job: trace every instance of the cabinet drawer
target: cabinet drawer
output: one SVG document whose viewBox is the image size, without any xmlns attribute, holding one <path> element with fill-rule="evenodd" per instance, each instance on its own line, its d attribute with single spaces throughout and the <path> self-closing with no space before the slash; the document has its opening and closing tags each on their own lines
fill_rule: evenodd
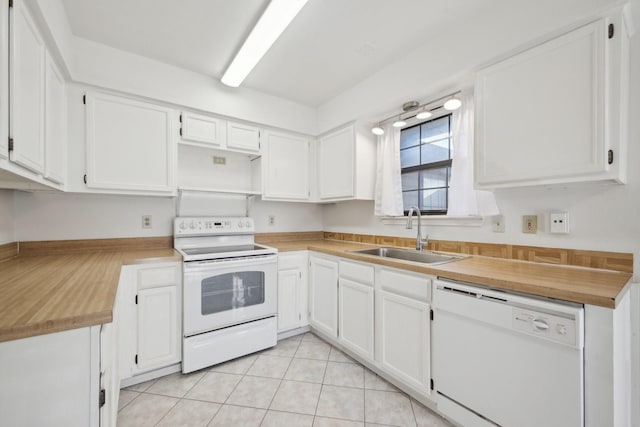
<svg viewBox="0 0 640 427">
<path fill-rule="evenodd" d="M 361 283 L 373 285 L 374 283 L 374 267 L 371 265 L 364 264 L 348 261 L 340 260 L 339 265 L 339 276 L 342 277 L 351 279 Z"/>
<path fill-rule="evenodd" d="M 175 265 L 153 267 L 140 269 L 138 272 L 138 289 L 142 289 L 179 284 L 181 281 L 181 269 L 179 263 Z"/>
<path fill-rule="evenodd" d="M 286 270 L 291 269 L 304 268 L 305 264 L 306 264 L 305 255 L 301 253 L 279 253 L 278 256 L 278 270 Z"/>
<path fill-rule="evenodd" d="M 408 273 L 393 269 L 380 268 L 376 277 L 378 286 L 387 291 L 419 300 L 427 302 L 431 300 L 431 293 L 432 277 L 425 275 Z"/>
</svg>

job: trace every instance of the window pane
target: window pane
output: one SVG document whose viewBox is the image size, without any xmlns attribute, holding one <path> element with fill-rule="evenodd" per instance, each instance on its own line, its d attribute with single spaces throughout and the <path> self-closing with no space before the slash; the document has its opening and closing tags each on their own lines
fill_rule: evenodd
<svg viewBox="0 0 640 427">
<path fill-rule="evenodd" d="M 401 166 L 402 168 L 419 165 L 420 163 L 420 145 L 415 147 L 411 148 L 400 151 L 401 161 Z"/>
<path fill-rule="evenodd" d="M 427 144 L 424 144 L 421 146 L 422 150 L 422 163 L 428 163 L 440 161 L 449 159 L 449 139 L 447 139 Z"/>
<path fill-rule="evenodd" d="M 450 128 L 449 127 L 449 116 L 444 116 L 444 117 L 427 122 L 421 125 L 421 133 L 422 131 L 421 140 L 422 143 L 428 143 L 437 140 L 449 137 Z"/>
<path fill-rule="evenodd" d="M 437 187 L 447 187 L 448 169 L 449 168 L 446 167 L 442 168 L 425 170 L 421 172 L 422 177 L 421 188 L 426 189 Z"/>
<path fill-rule="evenodd" d="M 403 207 L 404 211 L 408 211 L 412 206 L 418 206 L 419 195 L 419 191 L 406 191 L 408 192 L 403 192 Z"/>
<path fill-rule="evenodd" d="M 422 190 L 422 204 L 421 209 L 426 210 L 447 210 L 447 193 L 446 189 L 435 189 L 433 190 Z"/>
<path fill-rule="evenodd" d="M 414 172 L 404 173 L 401 175 L 402 179 L 402 191 L 409 190 L 416 190 L 419 188 L 420 180 L 420 174 L 419 170 Z"/>
<path fill-rule="evenodd" d="M 401 131 L 400 148 L 405 148 L 418 145 L 420 144 L 420 126 L 414 126 L 416 127 L 409 128 Z"/>
</svg>

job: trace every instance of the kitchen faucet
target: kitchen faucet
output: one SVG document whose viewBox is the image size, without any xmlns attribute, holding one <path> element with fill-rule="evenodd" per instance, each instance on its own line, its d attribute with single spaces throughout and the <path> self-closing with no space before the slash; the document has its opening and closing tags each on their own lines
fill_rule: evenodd
<svg viewBox="0 0 640 427">
<path fill-rule="evenodd" d="M 415 206 L 412 206 L 409 211 L 407 220 L 406 229 L 412 229 L 412 217 L 414 212 L 416 213 L 418 218 L 418 222 L 416 242 L 416 250 L 421 251 L 424 245 L 428 245 L 428 235 L 423 241 L 421 233 L 421 212 L 419 208 Z"/>
</svg>

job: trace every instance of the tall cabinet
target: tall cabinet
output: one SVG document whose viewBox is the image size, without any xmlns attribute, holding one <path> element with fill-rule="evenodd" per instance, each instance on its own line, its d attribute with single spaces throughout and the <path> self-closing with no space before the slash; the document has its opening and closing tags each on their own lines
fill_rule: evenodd
<svg viewBox="0 0 640 427">
<path fill-rule="evenodd" d="M 44 145 L 45 141 L 45 81 L 46 47 L 37 27 L 23 0 L 14 0 L 10 16 L 11 39 L 10 82 L 10 122 L 10 136 L 13 140 L 9 158 L 17 164 L 36 173 L 44 173 L 45 155 Z"/>
</svg>

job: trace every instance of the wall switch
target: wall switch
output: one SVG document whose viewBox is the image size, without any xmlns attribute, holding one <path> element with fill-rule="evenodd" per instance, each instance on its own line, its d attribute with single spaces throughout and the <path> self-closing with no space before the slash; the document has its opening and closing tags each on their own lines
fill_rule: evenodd
<svg viewBox="0 0 640 427">
<path fill-rule="evenodd" d="M 555 234 L 569 234 L 568 212 L 554 212 L 549 214 L 549 224 L 550 222 L 549 232 Z"/>
<path fill-rule="evenodd" d="M 226 157 L 220 156 L 213 156 L 213 164 L 218 165 L 226 165 Z"/>
<path fill-rule="evenodd" d="M 143 215 L 142 218 L 142 228 L 152 228 L 152 216 L 150 215 Z"/>
<path fill-rule="evenodd" d="M 275 215 L 269 215 L 268 218 L 268 224 L 272 226 L 275 225 Z"/>
<path fill-rule="evenodd" d="M 523 216 L 523 225 L 522 232 L 524 233 L 528 233 L 535 234 L 537 231 L 537 216 L 535 215 L 527 215 Z"/>
<path fill-rule="evenodd" d="M 493 232 L 497 232 L 504 233 L 505 231 L 505 224 L 503 215 L 496 215 L 492 217 L 492 230 Z"/>
</svg>

